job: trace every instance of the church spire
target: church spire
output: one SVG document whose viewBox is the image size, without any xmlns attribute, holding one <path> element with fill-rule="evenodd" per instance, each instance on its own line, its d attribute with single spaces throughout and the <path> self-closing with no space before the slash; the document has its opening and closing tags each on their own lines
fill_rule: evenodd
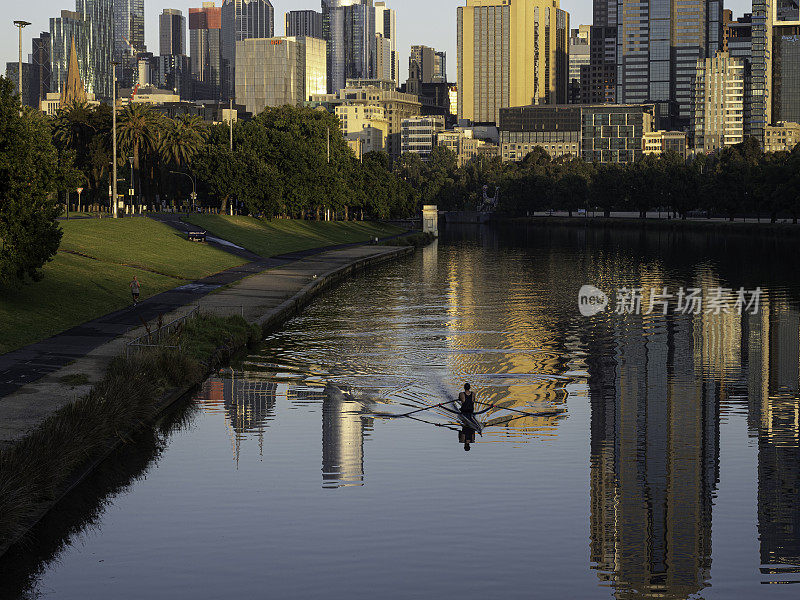
<svg viewBox="0 0 800 600">
<path fill-rule="evenodd" d="M 67 80 L 61 95 L 61 108 L 65 108 L 70 104 L 87 102 L 87 95 L 80 76 L 74 35 L 71 41 L 70 59 L 67 74 Z"/>
</svg>

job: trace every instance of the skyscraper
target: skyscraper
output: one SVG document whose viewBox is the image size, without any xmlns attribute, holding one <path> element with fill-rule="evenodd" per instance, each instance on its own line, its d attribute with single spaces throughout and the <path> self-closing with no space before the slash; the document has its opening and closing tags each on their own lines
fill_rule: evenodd
<svg viewBox="0 0 800 600">
<path fill-rule="evenodd" d="M 185 33 L 186 29 L 186 20 L 181 11 L 176 9 L 164 9 L 159 18 L 159 52 L 160 56 L 181 55 L 186 55 Z"/>
<path fill-rule="evenodd" d="M 773 44 L 772 61 L 773 65 L 772 124 L 782 121 L 800 123 L 800 22 L 795 18 L 793 22 L 783 21 L 778 21 L 773 29 Z"/>
<path fill-rule="evenodd" d="M 446 52 L 442 51 L 437 51 L 433 48 L 422 45 L 415 45 L 411 47 L 411 53 L 409 59 L 409 79 L 417 79 L 422 83 L 447 82 L 446 59 Z"/>
<path fill-rule="evenodd" d="M 499 110 L 504 107 L 537 104 L 565 104 L 567 96 L 569 16 L 558 7 L 558 0 L 516 0 L 512 3 L 502 0 L 467 0 L 465 7 L 459 7 L 457 12 L 459 118 L 479 122 L 499 123 Z"/>
<path fill-rule="evenodd" d="M 221 11 L 222 27 L 223 92 L 225 97 L 232 97 L 234 92 L 236 56 L 236 42 L 254 38 L 264 39 L 274 37 L 274 9 L 270 0 L 224 0 Z"/>
<path fill-rule="evenodd" d="M 330 93 L 336 93 L 345 87 L 348 79 L 371 79 L 372 56 L 375 43 L 376 28 L 375 23 L 375 11 L 371 0 L 322 0 L 323 34 L 327 42 L 328 88 Z"/>
<path fill-rule="evenodd" d="M 376 48 L 383 46 L 384 52 L 388 54 L 388 60 L 383 61 L 384 64 L 383 73 L 373 72 L 372 77 L 377 79 L 384 78 L 394 82 L 396 88 L 399 84 L 399 56 L 397 52 L 396 37 L 396 11 L 386 7 L 386 2 L 382 1 L 377 1 L 374 6 L 375 14 L 375 30 Z"/>
<path fill-rule="evenodd" d="M 589 76 L 590 58 L 590 27 L 582 24 L 579 29 L 572 29 L 569 44 L 569 88 L 568 99 L 569 103 L 577 103 L 581 102 L 582 78 L 585 75 L 588 81 Z"/>
<path fill-rule="evenodd" d="M 697 61 L 713 57 L 723 46 L 721 0 L 651 0 L 646 4 L 619 4 L 626 9 L 617 12 L 616 65 L 616 101 L 620 103 L 655 103 L 662 123 L 688 125 L 691 107 L 692 81 Z"/>
<path fill-rule="evenodd" d="M 285 16 L 285 32 L 286 36 L 307 37 L 313 37 L 323 39 L 322 14 L 323 13 L 311 10 L 298 10 L 287 12 Z"/>
<path fill-rule="evenodd" d="M 581 102 L 587 104 L 614 103 L 616 99 L 616 71 L 617 31 L 617 0 L 593 0 L 593 25 L 590 30 L 590 64 L 589 69 L 585 71 L 586 77 L 582 79 Z"/>
<path fill-rule="evenodd" d="M 144 29 L 144 0 L 113 0 L 114 22 L 114 45 L 115 59 L 119 60 L 146 51 Z"/>
<path fill-rule="evenodd" d="M 189 8 L 190 47 L 191 55 L 191 68 L 195 99 L 220 100 L 222 77 L 221 28 L 221 8 L 216 7 L 213 1 L 203 3 L 202 8 Z"/>
<path fill-rule="evenodd" d="M 697 61 L 691 116 L 694 147 L 707 153 L 729 146 L 741 143 L 744 137 L 745 66 L 742 61 L 730 57 L 728 53 L 718 52 L 714 58 L 709 58 Z"/>
</svg>

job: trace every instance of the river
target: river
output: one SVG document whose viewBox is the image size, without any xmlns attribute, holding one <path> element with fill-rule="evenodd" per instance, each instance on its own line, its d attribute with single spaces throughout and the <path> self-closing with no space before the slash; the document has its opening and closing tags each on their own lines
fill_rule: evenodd
<svg viewBox="0 0 800 600">
<path fill-rule="evenodd" d="M 39 525 L 28 546 L 0 560 L 0 598 L 349 598 L 752 598 L 795 598 L 799 588 L 800 576 L 800 281 L 794 262 L 797 247 L 788 243 L 710 234 L 521 227 L 450 229 L 430 248 L 333 289 L 263 343 L 259 351 L 209 379 L 192 400 L 116 454 Z M 558 415 L 531 416 L 494 409 L 483 419 L 494 421 L 467 451 L 442 409 L 416 413 L 422 420 L 386 417 L 445 402 L 469 381 L 479 402 L 534 413 L 559 409 Z M 581 315 L 577 294 L 587 284 L 607 293 L 608 308 L 592 316 Z M 681 290 L 695 290 L 705 300 L 701 311 L 680 310 Z M 747 306 L 738 305 L 737 289 L 752 293 Z M 627 290 L 641 290 L 637 304 L 626 304 Z"/>
</svg>

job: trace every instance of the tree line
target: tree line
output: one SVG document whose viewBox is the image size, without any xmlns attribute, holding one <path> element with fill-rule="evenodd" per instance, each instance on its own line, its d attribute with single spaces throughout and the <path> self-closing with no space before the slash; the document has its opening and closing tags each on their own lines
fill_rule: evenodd
<svg viewBox="0 0 800 600">
<path fill-rule="evenodd" d="M 423 164 L 417 156 L 403 156 L 398 163 L 398 173 L 407 178 L 425 203 L 438 204 L 441 208 L 453 210 L 474 210 L 482 204 L 484 185 L 490 197 L 499 192 L 497 209 L 500 213 L 519 216 L 539 211 L 565 211 L 571 214 L 579 210 L 636 212 L 643 216 L 649 211 L 660 210 L 681 219 L 693 214 L 724 216 L 732 220 L 737 217 L 790 218 L 796 222 L 800 214 L 800 144 L 790 152 L 763 153 L 756 138 L 748 138 L 742 143 L 709 155 L 698 155 L 688 160 L 674 152 L 646 156 L 630 165 L 589 163 L 574 157 L 551 158 L 543 148 L 537 147 L 520 162 L 502 163 L 499 158 L 476 158 L 459 168 L 454 155 L 444 148 L 435 149 L 428 162 Z"/>
</svg>

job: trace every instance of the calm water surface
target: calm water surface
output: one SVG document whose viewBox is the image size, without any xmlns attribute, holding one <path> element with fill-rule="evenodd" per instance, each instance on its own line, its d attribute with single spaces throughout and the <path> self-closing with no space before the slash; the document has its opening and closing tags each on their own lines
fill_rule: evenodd
<svg viewBox="0 0 800 600">
<path fill-rule="evenodd" d="M 532 229 L 468 229 L 446 232 L 438 245 L 332 291 L 266 341 L 258 353 L 207 381 L 193 403 L 117 455 L 40 526 L 29 548 L 0 562 L 0 597 L 87 598 L 623 598 L 797 598 L 800 579 L 800 315 L 794 248 L 744 239 L 718 240 L 704 236 Z M 589 282 L 610 293 L 620 287 L 669 288 L 764 288 L 760 315 L 579 315 L 577 289 Z M 529 410 L 563 408 L 560 417 L 522 417 L 488 429 L 467 454 L 450 428 L 382 416 L 442 402 L 466 381 L 473 383 L 481 400 Z M 437 425 L 448 425 L 444 416 L 433 410 L 419 415 Z"/>
</svg>

